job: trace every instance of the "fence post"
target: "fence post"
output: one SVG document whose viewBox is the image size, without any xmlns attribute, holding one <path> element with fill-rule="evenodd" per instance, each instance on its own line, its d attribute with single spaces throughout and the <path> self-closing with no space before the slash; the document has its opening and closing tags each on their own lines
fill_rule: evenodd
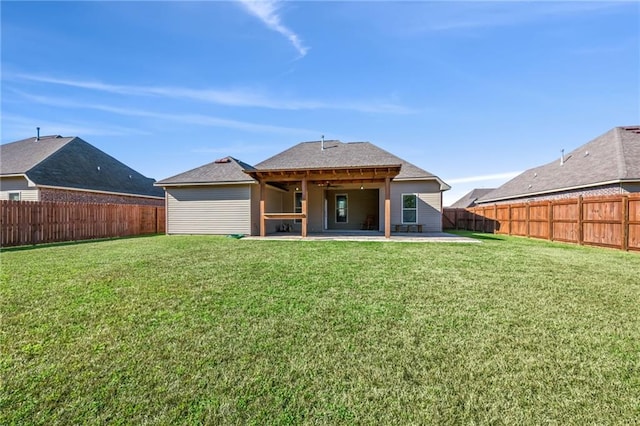
<svg viewBox="0 0 640 426">
<path fill-rule="evenodd" d="M 553 203 L 550 199 L 548 202 L 548 240 L 553 242 Z"/>
<path fill-rule="evenodd" d="M 37 208 L 36 204 L 28 203 L 29 208 L 30 212 L 30 221 L 29 225 L 30 229 L 30 244 L 34 245 L 38 243 L 38 225 Z"/>
<path fill-rule="evenodd" d="M 622 237 L 621 246 L 622 250 L 628 251 L 629 247 L 629 198 L 626 194 L 622 198 Z"/>
<path fill-rule="evenodd" d="M 578 242 L 579 246 L 584 244 L 583 229 L 583 197 L 584 196 L 580 195 L 577 200 L 578 216 L 577 221 L 578 219 Z"/>
<path fill-rule="evenodd" d="M 482 232 L 488 232 L 486 228 L 486 208 L 483 208 L 482 211 Z"/>
<path fill-rule="evenodd" d="M 526 231 L 526 235 L 529 239 L 530 235 L 530 202 L 527 202 L 526 205 L 526 214 L 525 218 L 526 224 L 525 223 Z"/>
<path fill-rule="evenodd" d="M 476 217 L 475 208 L 472 212 L 471 210 L 472 218 L 472 229 L 470 229 L 474 232 L 476 232 Z M 468 220 L 466 223 L 467 229 L 468 227 Z M 467 213 L 469 213 L 469 210 L 467 210 Z M 467 216 L 468 218 L 468 215 Z"/>
<path fill-rule="evenodd" d="M 498 220 L 498 214 L 497 216 L 498 208 L 497 204 L 494 204 L 494 217 L 493 230 L 493 234 L 497 234 L 497 229 L 496 229 L 500 224 Z"/>
<path fill-rule="evenodd" d="M 508 235 L 512 235 L 512 205 L 513 204 L 509 203 L 508 208 L 508 224 L 509 228 Z"/>
</svg>

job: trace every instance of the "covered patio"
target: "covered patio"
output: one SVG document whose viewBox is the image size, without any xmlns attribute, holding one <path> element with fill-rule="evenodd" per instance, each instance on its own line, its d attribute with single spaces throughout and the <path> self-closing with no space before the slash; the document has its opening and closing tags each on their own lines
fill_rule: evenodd
<svg viewBox="0 0 640 426">
<path fill-rule="evenodd" d="M 259 204 L 259 211 L 260 237 L 267 237 L 267 231 L 266 220 L 290 220 L 299 221 L 301 226 L 299 239 L 309 237 L 308 226 L 310 211 L 321 212 L 325 223 L 324 228 L 327 232 L 326 219 L 326 204 L 316 202 L 316 205 L 309 205 L 309 187 L 318 187 L 323 188 L 325 192 L 331 188 L 341 187 L 379 189 L 384 193 L 384 207 L 381 214 L 382 218 L 380 224 L 384 224 L 382 233 L 378 231 L 370 236 L 382 236 L 387 239 L 391 239 L 391 180 L 399 174 L 401 169 L 401 164 L 390 165 L 329 168 L 295 169 L 261 169 L 245 170 L 246 173 L 259 182 L 260 189 Z M 278 188 L 288 192 L 288 186 L 295 185 L 301 192 L 299 212 L 292 204 L 292 211 L 273 211 L 267 209 L 267 185 Z M 343 230 L 343 235 L 352 234 L 352 231 Z M 279 235 L 275 238 L 285 238 Z"/>
</svg>

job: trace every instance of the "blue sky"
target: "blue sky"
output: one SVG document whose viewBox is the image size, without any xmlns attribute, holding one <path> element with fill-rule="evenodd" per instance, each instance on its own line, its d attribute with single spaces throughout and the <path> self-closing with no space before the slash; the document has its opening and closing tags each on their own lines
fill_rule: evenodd
<svg viewBox="0 0 640 426">
<path fill-rule="evenodd" d="M 254 164 L 304 140 L 369 141 L 441 177 L 454 187 L 444 195 L 445 206 L 473 188 L 498 186 L 518 172 L 556 159 L 562 149 L 571 150 L 618 125 L 640 124 L 640 2 L 359 2 L 282 2 L 202 1 L 198 2 L 108 1 L 59 2 L 1 1 L 2 41 L 2 144 L 35 135 L 37 125 L 43 134 L 76 135 L 151 178 L 162 179 L 229 155 Z"/>
</svg>

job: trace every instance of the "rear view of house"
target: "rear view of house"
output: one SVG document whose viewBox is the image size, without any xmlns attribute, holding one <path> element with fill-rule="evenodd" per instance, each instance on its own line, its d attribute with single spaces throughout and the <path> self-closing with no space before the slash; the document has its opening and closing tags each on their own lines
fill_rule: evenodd
<svg viewBox="0 0 640 426">
<path fill-rule="evenodd" d="M 441 231 L 442 192 L 451 188 L 436 176 L 368 142 L 315 141 L 300 143 L 254 166 L 249 165 L 230 156 L 158 182 L 167 192 L 167 233 L 224 234 L 236 233 L 263 235 L 280 231 L 289 231 L 301 234 L 363 230 L 380 231 L 389 236 L 392 231 L 431 232 Z"/>
</svg>

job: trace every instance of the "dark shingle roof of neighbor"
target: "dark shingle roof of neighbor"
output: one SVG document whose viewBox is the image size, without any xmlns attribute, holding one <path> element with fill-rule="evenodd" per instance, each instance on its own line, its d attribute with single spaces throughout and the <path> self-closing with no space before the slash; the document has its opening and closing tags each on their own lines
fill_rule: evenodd
<svg viewBox="0 0 640 426">
<path fill-rule="evenodd" d="M 630 126 L 626 127 L 616 127 L 574 150 L 564 155 L 564 164 L 558 159 L 545 165 L 529 169 L 478 200 L 483 203 L 513 198 L 518 198 L 610 183 L 617 183 L 625 181 L 640 181 L 640 126 Z"/>
<path fill-rule="evenodd" d="M 475 188 L 466 194 L 454 203 L 449 206 L 452 208 L 465 208 L 474 206 L 476 204 L 476 200 L 496 189 L 494 188 Z"/>
<path fill-rule="evenodd" d="M 23 174 L 37 185 L 120 193 L 145 196 L 164 197 L 163 191 L 153 186 L 154 180 L 146 177 L 78 137 L 45 136 L 38 139 L 34 137 L 6 144 L 0 146 L 0 176 Z"/>
<path fill-rule="evenodd" d="M 443 190 L 451 188 L 436 176 L 372 144 L 368 142 L 356 142 L 344 143 L 336 140 L 324 141 L 324 150 L 321 141 L 306 142 L 300 143 L 256 165 L 256 169 L 260 170 L 301 169 L 341 168 L 375 166 L 384 166 L 401 165 L 401 171 L 393 180 L 430 179 L 437 179 L 440 183 Z"/>
<path fill-rule="evenodd" d="M 254 170 L 253 166 L 231 157 L 226 157 L 215 161 L 174 176 L 156 182 L 156 186 L 166 186 L 192 184 L 231 183 L 249 183 L 255 181 L 247 174 L 243 170 Z"/>
<path fill-rule="evenodd" d="M 19 174 L 24 174 L 74 139 L 73 137 L 51 136 L 42 136 L 37 143 L 34 137 L 10 143 L 0 145 L 1 160 L 0 175 Z"/>
</svg>

